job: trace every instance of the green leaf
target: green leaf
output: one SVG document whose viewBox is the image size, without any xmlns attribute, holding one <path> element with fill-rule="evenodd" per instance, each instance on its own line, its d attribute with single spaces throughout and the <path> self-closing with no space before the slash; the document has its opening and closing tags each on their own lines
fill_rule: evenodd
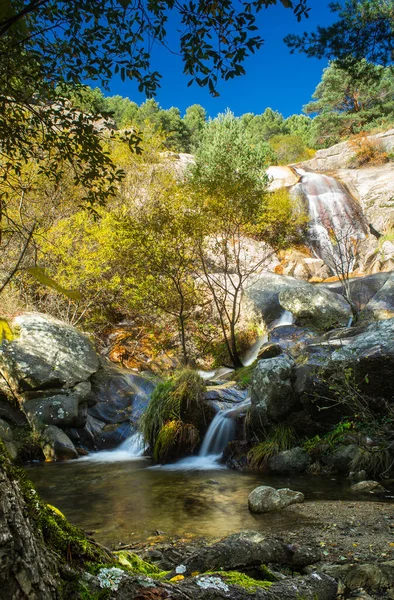
<svg viewBox="0 0 394 600">
<path fill-rule="evenodd" d="M 77 300 L 81 299 L 81 294 L 77 291 L 67 290 L 46 274 L 44 269 L 40 267 L 30 267 L 25 270 L 40 283 L 45 286 L 51 288 L 69 298 L 73 300 Z"/>
</svg>

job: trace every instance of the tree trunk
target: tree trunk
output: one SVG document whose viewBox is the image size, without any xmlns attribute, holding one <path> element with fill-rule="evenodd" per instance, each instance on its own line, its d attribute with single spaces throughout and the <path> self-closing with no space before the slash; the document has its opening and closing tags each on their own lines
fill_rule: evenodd
<svg viewBox="0 0 394 600">
<path fill-rule="evenodd" d="M 5 600 L 55 600 L 60 597 L 59 590 L 60 583 L 58 575 L 55 557 L 46 548 L 43 541 L 28 516 L 28 510 L 22 495 L 19 481 L 9 475 L 8 460 L 4 457 L 0 447 L 0 595 Z"/>
</svg>

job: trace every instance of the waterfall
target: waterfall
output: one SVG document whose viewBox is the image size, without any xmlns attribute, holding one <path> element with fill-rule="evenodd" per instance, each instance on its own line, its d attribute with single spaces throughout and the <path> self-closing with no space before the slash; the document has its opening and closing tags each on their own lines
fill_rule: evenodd
<svg viewBox="0 0 394 600">
<path fill-rule="evenodd" d="M 355 246 L 358 240 L 364 239 L 367 231 L 365 221 L 360 207 L 357 202 L 340 182 L 329 176 L 311 172 L 307 172 L 302 169 L 294 168 L 295 172 L 301 177 L 300 182 L 296 187 L 308 201 L 310 221 L 309 227 L 311 243 L 317 255 L 322 258 L 334 273 L 350 272 L 354 268 Z"/>
<path fill-rule="evenodd" d="M 135 460 L 143 457 L 145 447 L 142 434 L 138 432 L 134 432 L 131 436 L 126 439 L 120 446 L 112 450 L 105 450 L 93 453 L 79 460 L 98 462 L 114 462 Z"/>
<path fill-rule="evenodd" d="M 224 410 L 219 410 L 212 421 L 204 437 L 198 456 L 193 456 L 182 459 L 174 464 L 162 465 L 151 467 L 152 469 L 175 470 L 203 470 L 222 469 L 226 467 L 219 462 L 228 443 L 234 439 L 236 425 L 235 420 L 238 415 L 251 404 L 249 396 L 243 401 Z"/>
</svg>

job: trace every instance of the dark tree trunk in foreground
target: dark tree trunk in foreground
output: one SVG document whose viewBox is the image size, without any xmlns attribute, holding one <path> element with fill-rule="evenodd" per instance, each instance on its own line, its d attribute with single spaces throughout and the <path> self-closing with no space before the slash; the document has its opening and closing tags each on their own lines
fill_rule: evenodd
<svg viewBox="0 0 394 600">
<path fill-rule="evenodd" d="M 59 596 L 59 589 L 60 585 L 54 556 L 50 554 L 39 534 L 27 516 L 28 510 L 22 495 L 19 482 L 10 475 L 7 459 L 0 455 L 0 597 L 5 600 L 18 600 L 22 599 L 35 600 L 56 600 Z"/>
</svg>

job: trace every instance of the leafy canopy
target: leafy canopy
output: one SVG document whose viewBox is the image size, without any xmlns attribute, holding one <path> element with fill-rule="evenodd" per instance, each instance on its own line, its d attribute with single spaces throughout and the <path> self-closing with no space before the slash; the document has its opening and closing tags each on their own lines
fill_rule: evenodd
<svg viewBox="0 0 394 600">
<path fill-rule="evenodd" d="M 301 36 L 295 35 L 289 35 L 284 40 L 293 51 L 298 50 L 310 57 L 338 59 L 342 66 L 356 65 L 362 59 L 384 66 L 392 64 L 394 59 L 394 0 L 345 0 L 345 2 L 331 2 L 330 7 L 333 12 L 338 14 L 338 20 L 329 27 L 318 27 L 315 33 L 309 34 L 305 33 Z"/>
</svg>

